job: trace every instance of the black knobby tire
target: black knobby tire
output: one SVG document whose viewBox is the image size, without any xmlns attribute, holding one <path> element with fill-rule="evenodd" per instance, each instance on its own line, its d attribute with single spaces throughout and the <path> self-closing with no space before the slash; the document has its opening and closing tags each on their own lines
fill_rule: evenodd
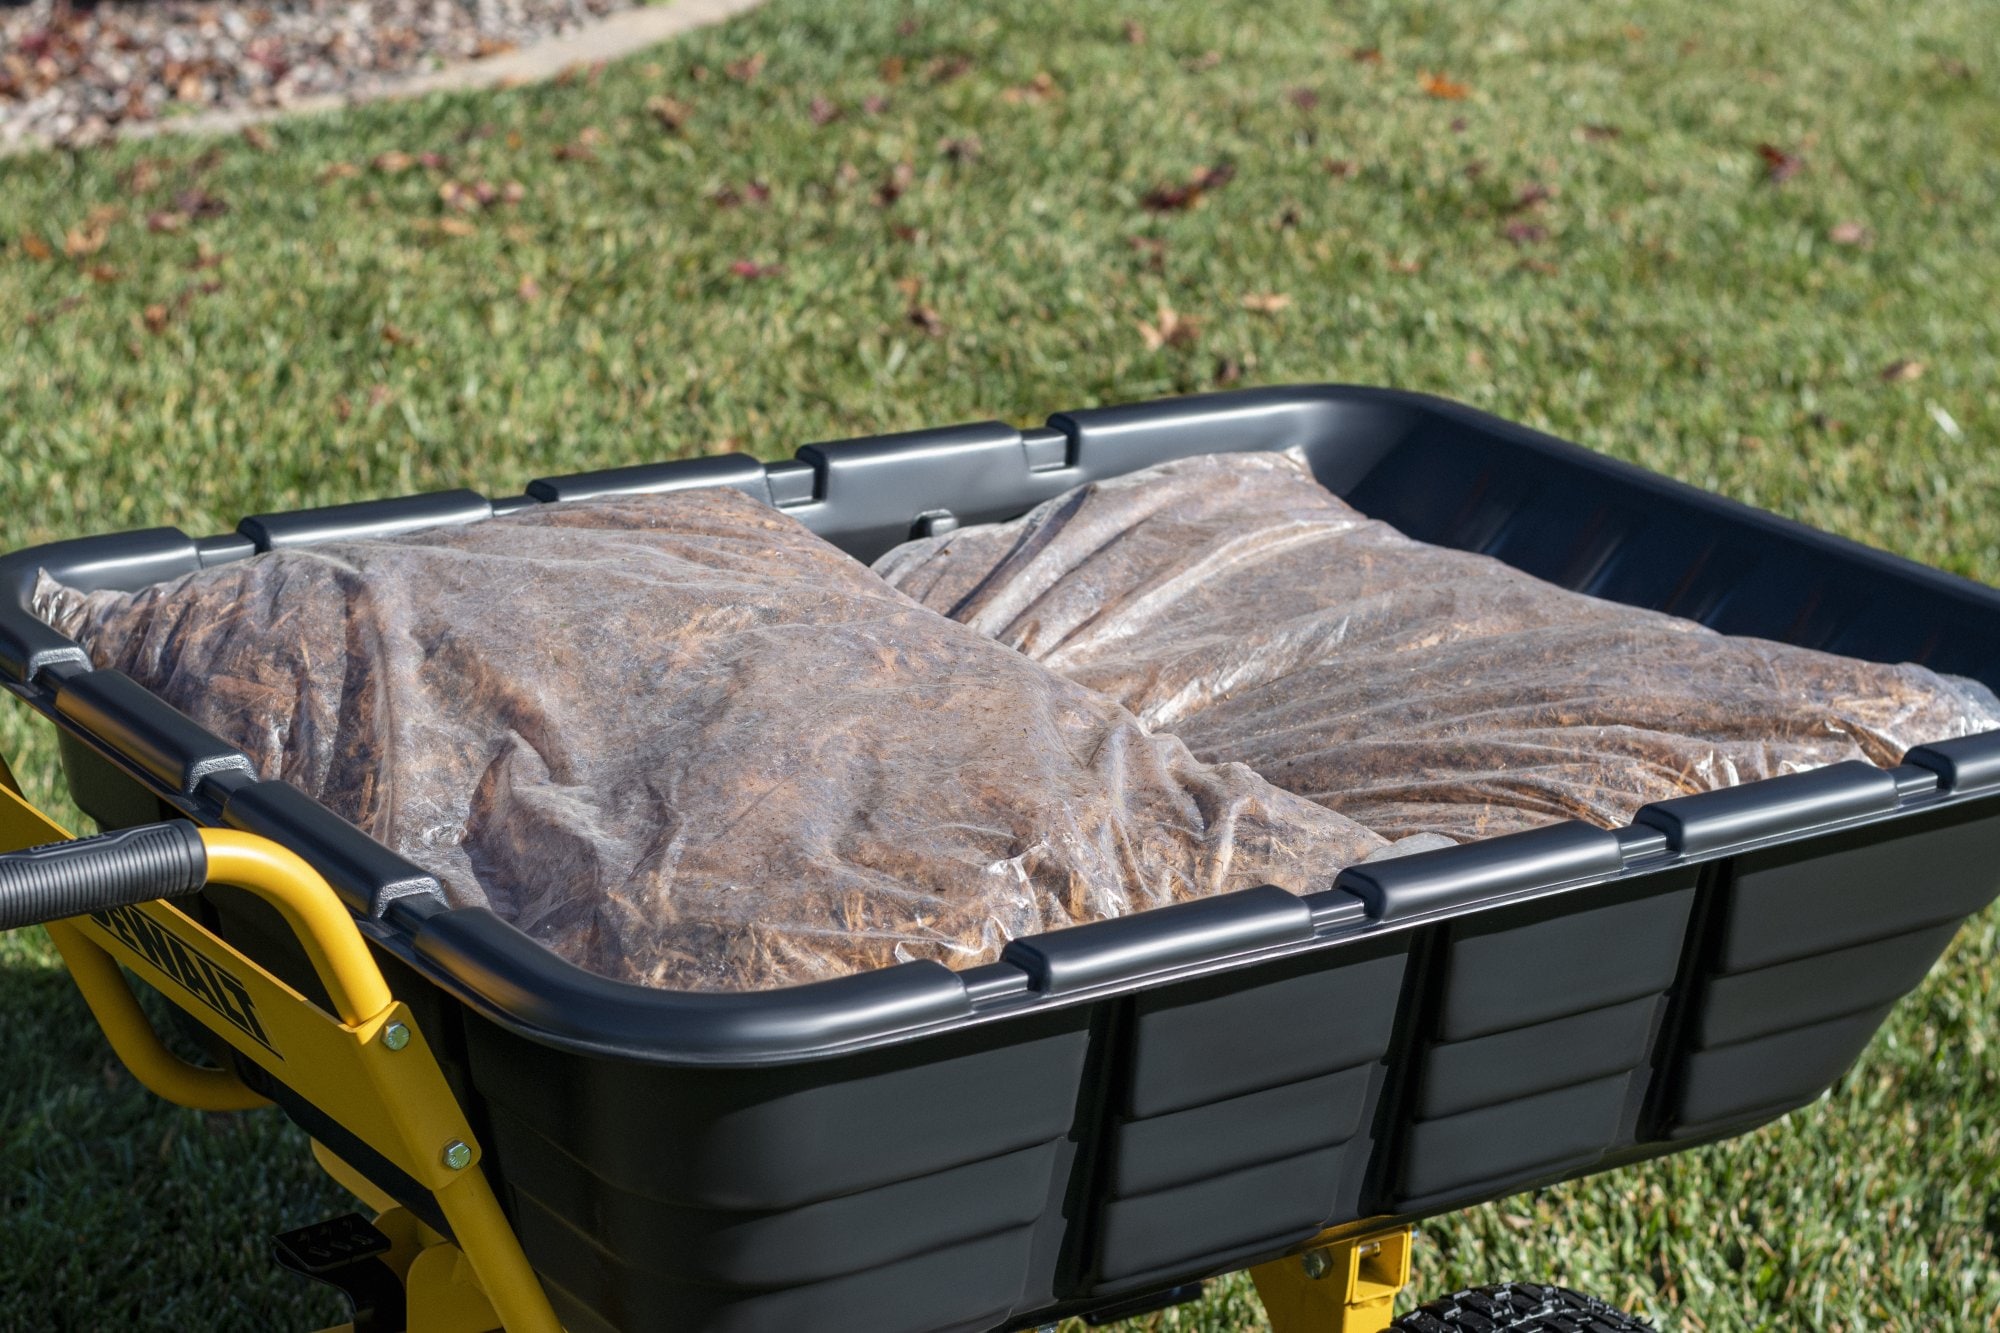
<svg viewBox="0 0 2000 1333">
<path fill-rule="evenodd" d="M 1397 1333 L 1656 1333 L 1652 1325 L 1617 1310 L 1603 1302 L 1568 1289 L 1531 1283 L 1512 1283 L 1465 1290 L 1427 1304 L 1395 1321 L 1391 1327 Z"/>
</svg>

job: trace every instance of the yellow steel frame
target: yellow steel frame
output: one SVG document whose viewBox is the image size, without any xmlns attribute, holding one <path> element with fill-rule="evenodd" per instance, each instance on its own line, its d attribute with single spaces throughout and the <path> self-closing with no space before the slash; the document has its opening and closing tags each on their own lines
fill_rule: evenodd
<svg viewBox="0 0 2000 1333">
<path fill-rule="evenodd" d="M 168 902 L 158 902 L 49 924 L 48 931 L 117 1056 L 144 1086 L 171 1102 L 207 1110 L 245 1109 L 266 1103 L 231 1072 L 189 1064 L 163 1045 L 139 1005 L 121 967 L 168 995 L 236 1050 L 297 1092 L 429 1190 L 453 1232 L 449 1238 L 432 1230 L 319 1142 L 312 1149 L 323 1170 L 378 1213 L 375 1224 L 392 1242 L 385 1259 L 406 1285 L 408 1326 L 417 1333 L 560 1333 L 559 1325 L 479 1165 L 480 1147 L 407 1007 L 395 1000 L 352 919 L 321 876 L 288 849 L 249 834 L 203 829 L 211 881 L 252 891 L 278 910 L 303 946 L 334 1007 L 330 1015 Z M 1409 1282 L 1411 1231 L 1406 1227 L 1355 1236 L 1330 1232 L 1296 1253 L 1250 1270 L 1275 1333 L 1381 1333 L 1392 1322 L 1394 1297 Z M 0 758 L 0 853 L 70 837 L 23 797 Z"/>
<path fill-rule="evenodd" d="M 119 1057 L 143 1085 L 170 1101 L 207 1110 L 243 1109 L 265 1102 L 230 1071 L 190 1065 L 165 1047 L 140 1008 L 122 967 L 171 998 L 237 1051 L 315 1105 L 432 1193 L 452 1237 L 433 1232 L 317 1143 L 315 1154 L 334 1177 L 379 1211 L 376 1225 L 391 1238 L 390 1264 L 405 1278 L 410 1327 L 423 1333 L 560 1333 L 560 1326 L 480 1166 L 480 1147 L 411 1013 L 391 992 L 350 915 L 321 876 L 288 849 L 249 834 L 203 829 L 211 882 L 244 888 L 275 907 L 298 937 L 333 1006 L 329 1014 L 171 904 L 157 901 L 50 924 L 49 932 L 93 1014 Z M 0 769 L 0 852 L 67 839 L 68 834 L 20 795 L 10 773 Z"/>
</svg>

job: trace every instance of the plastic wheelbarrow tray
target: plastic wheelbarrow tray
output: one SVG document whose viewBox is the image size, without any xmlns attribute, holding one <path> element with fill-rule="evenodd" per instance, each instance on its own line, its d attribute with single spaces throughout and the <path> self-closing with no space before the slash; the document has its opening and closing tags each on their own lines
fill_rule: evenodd
<svg viewBox="0 0 2000 1333">
<path fill-rule="evenodd" d="M 988 1330 L 1110 1310 L 1339 1235 L 1357 1235 L 1745 1131 L 1813 1100 L 1852 1063 L 1891 1008 L 2000 886 L 2000 732 L 1920 747 L 1893 771 L 1853 763 L 1655 804 L 1616 831 L 1573 823 L 1346 870 L 1333 891 L 1300 897 L 1270 886 L 1012 942 L 1000 962 L 960 972 L 921 962 L 775 992 L 682 995 L 607 982 L 567 965 L 485 911 L 446 908 L 431 879 L 281 782 L 260 781 L 245 758 L 27 613 L 38 568 L 74 587 L 131 589 L 274 548 L 449 524 L 605 494 L 731 485 L 783 509 L 863 561 L 916 534 L 1013 516 L 1070 487 L 1183 455 L 1302 446 L 1326 487 L 1420 540 L 1486 553 L 1559 585 L 1745 633 L 1881 662 L 1910 661 L 2000 687 L 2000 593 L 1699 491 L 1452 403 L 1402 392 L 1312 385 L 1065 413 L 1030 431 L 989 423 L 811 446 L 783 464 L 720 456 L 543 480 L 505 501 L 459 491 L 245 519 L 234 534 L 196 540 L 171 527 L 56 543 L 0 559 L 0 682 L 57 724 L 74 799 L 109 830 L 172 817 L 263 835 L 297 852 L 333 884 L 433 1051 L 482 1146 L 502 1209 L 567 1329 Z M 261 899 L 218 886 L 198 900 L 207 926 L 311 999 L 326 997 L 296 937 Z M 239 1060 L 242 1076 L 388 1196 L 429 1217 L 426 1190 L 286 1079 Z"/>
</svg>

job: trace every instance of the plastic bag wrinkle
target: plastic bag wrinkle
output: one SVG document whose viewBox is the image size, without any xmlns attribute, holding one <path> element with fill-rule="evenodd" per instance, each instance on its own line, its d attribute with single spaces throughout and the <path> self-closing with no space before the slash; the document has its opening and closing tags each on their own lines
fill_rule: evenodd
<svg viewBox="0 0 2000 1333">
<path fill-rule="evenodd" d="M 1309 893 L 1385 843 L 1350 820 L 1270 785 L 1239 764 L 1205 765 L 1110 701 L 920 606 L 786 516 L 730 489 L 570 503 L 406 536 L 278 551 L 129 594 L 38 587 L 37 610 L 87 645 L 97 665 L 120 668 L 250 756 L 260 776 L 282 776 L 441 880 L 454 905 L 487 907 L 570 960 L 612 978 L 682 989 L 746 989 L 809 981 L 919 958 L 960 966 L 992 961 L 1010 938 L 1267 882 Z"/>
<path fill-rule="evenodd" d="M 2000 701 L 1978 683 L 1712 631 L 1697 623 L 1560 589 L 1488 557 L 1421 543 L 1359 513 L 1319 485 L 1299 453 L 1231 453 L 1177 461 L 1076 488 L 1011 523 L 973 526 L 892 549 L 875 568 L 910 595 L 1127 706 L 1151 728 L 1180 735 L 1201 759 L 1241 761 L 1278 784 L 1345 813 L 1390 839 L 1423 833 L 1464 841 L 1572 818 L 1617 827 L 1652 801 L 1856 759 L 1891 767 L 1910 746 L 2000 727 Z"/>
</svg>

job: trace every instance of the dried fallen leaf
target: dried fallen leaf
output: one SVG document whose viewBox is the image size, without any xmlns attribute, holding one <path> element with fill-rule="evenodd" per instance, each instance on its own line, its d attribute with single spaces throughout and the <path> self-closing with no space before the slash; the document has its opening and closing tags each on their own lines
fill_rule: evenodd
<svg viewBox="0 0 2000 1333">
<path fill-rule="evenodd" d="M 1456 101 L 1465 100 L 1471 91 L 1467 85 L 1455 81 L 1443 74 L 1430 71 L 1424 71 L 1419 74 L 1418 85 L 1423 93 L 1436 99 Z"/>
<path fill-rule="evenodd" d="M 944 84 L 963 76 L 973 68 L 973 62 L 970 57 L 963 54 L 935 57 L 926 65 L 926 78 L 933 84 Z"/>
<path fill-rule="evenodd" d="M 360 168 L 351 162 L 337 161 L 323 168 L 317 175 L 317 180 L 321 183 L 329 183 L 336 180 L 351 178 L 360 175 Z"/>
<path fill-rule="evenodd" d="M 710 195 L 710 202 L 719 208 L 733 208 L 748 204 L 755 206 L 764 204 L 770 199 L 771 189 L 762 180 L 753 180 L 740 187 L 727 183 Z"/>
<path fill-rule="evenodd" d="M 662 128 L 669 133 L 679 133 L 693 115 L 693 107 L 686 103 L 662 94 L 649 98 L 644 107 Z"/>
<path fill-rule="evenodd" d="M 767 63 L 767 56 L 761 50 L 739 60 L 727 63 L 724 67 L 725 75 L 740 83 L 747 83 L 753 81 L 761 74 Z"/>
<path fill-rule="evenodd" d="M 809 116 L 814 125 L 823 127 L 842 118 L 843 112 L 840 106 L 824 96 L 816 96 L 811 99 L 808 110 Z"/>
<path fill-rule="evenodd" d="M 876 116 L 881 114 L 889 108 L 889 99 L 881 94 L 871 94 L 863 98 L 861 105 L 864 114 L 871 116 Z"/>
<path fill-rule="evenodd" d="M 101 284 L 107 284 L 116 281 L 120 275 L 120 270 L 113 266 L 105 264 L 97 264 L 88 267 L 85 271 L 92 280 Z"/>
<path fill-rule="evenodd" d="M 377 172 L 384 175 L 397 175 L 403 173 L 416 164 L 416 158 L 411 154 L 398 150 L 389 150 L 375 156 L 371 161 L 371 167 Z"/>
<path fill-rule="evenodd" d="M 1235 358 L 1224 356 L 1217 359 L 1213 373 L 1214 384 L 1218 387 L 1228 387 L 1238 382 L 1242 377 L 1244 369 L 1243 363 Z"/>
<path fill-rule="evenodd" d="M 170 234 L 179 232 L 187 226 L 189 219 L 185 214 L 171 210 L 165 210 L 148 214 L 146 221 L 147 229 L 152 233 Z"/>
<path fill-rule="evenodd" d="M 1769 143 L 1760 143 L 1756 150 L 1765 165 L 1767 182 L 1774 184 L 1780 184 L 1797 174 L 1804 167 L 1804 159 L 1799 155 L 1789 152 Z"/>
<path fill-rule="evenodd" d="M 1148 191 L 1141 199 L 1142 206 L 1150 211 L 1165 212 L 1186 210 L 1197 204 L 1204 195 L 1227 185 L 1234 177 L 1236 169 L 1233 163 L 1225 161 L 1198 170 L 1184 183 L 1163 183 Z"/>
<path fill-rule="evenodd" d="M 1358 170 L 1358 165 L 1354 160 L 1327 158 L 1323 165 L 1328 175 L 1335 179 L 1345 179 L 1354 176 Z"/>
<path fill-rule="evenodd" d="M 383 323 L 380 333 L 381 340 L 392 346 L 400 346 L 407 345 L 411 339 L 399 327 L 392 323 Z"/>
<path fill-rule="evenodd" d="M 469 237 L 476 234 L 477 229 L 474 223 L 466 219 L 458 217 L 446 217 L 437 220 L 437 230 L 446 235 L 459 238 Z"/>
<path fill-rule="evenodd" d="M 1050 74 L 1045 71 L 1036 74 L 1028 84 L 1004 89 L 1000 95 L 1002 101 L 1011 104 L 1038 104 L 1061 96 L 1061 91 Z"/>
<path fill-rule="evenodd" d="M 931 306 L 920 304 L 914 304 L 907 310 L 907 317 L 910 323 L 928 336 L 935 337 L 943 336 L 945 327 L 937 311 Z"/>
<path fill-rule="evenodd" d="M 229 211 L 229 205 L 221 198 L 197 187 L 179 192 L 174 199 L 174 208 L 192 220 L 199 220 L 223 215 Z"/>
<path fill-rule="evenodd" d="M 904 58 L 898 54 L 883 58 L 878 67 L 878 73 L 883 82 L 892 86 L 901 82 L 904 76 L 906 65 Z"/>
<path fill-rule="evenodd" d="M 1615 140 L 1621 136 L 1623 130 L 1612 124 L 1592 123 L 1581 126 L 1581 134 L 1584 140 L 1592 142 L 1601 142 Z"/>
<path fill-rule="evenodd" d="M 1354 63 L 1372 65 L 1381 65 L 1383 58 L 1378 47 L 1357 47 L 1350 50 L 1349 57 Z"/>
<path fill-rule="evenodd" d="M 876 203 L 882 207 L 889 207 L 898 201 L 914 182 L 914 166 L 906 161 L 898 163 L 878 185 L 875 194 Z"/>
<path fill-rule="evenodd" d="M 1547 186 L 1538 182 L 1532 182 L 1517 192 L 1509 211 L 1518 212 L 1531 210 L 1553 198 L 1553 191 Z"/>
<path fill-rule="evenodd" d="M 1143 24 L 1133 19 L 1123 20 L 1122 29 L 1124 40 L 1131 45 L 1145 45 L 1147 41 L 1147 31 Z"/>
<path fill-rule="evenodd" d="M 148 332 L 156 335 L 164 331 L 169 319 L 169 311 L 167 305 L 156 303 L 147 305 L 142 312 L 142 321 Z"/>
<path fill-rule="evenodd" d="M 983 153 L 983 143 L 977 135 L 968 135 L 963 137 L 941 139 L 938 144 L 938 150 L 946 159 L 959 164 L 967 164 L 977 161 Z"/>
<path fill-rule="evenodd" d="M 1856 247 L 1868 244 L 1872 238 L 1872 233 L 1866 225 L 1858 221 L 1848 220 L 1836 224 L 1829 230 L 1828 237 L 1836 245 Z"/>
<path fill-rule="evenodd" d="M 1190 346 L 1199 338 L 1199 323 L 1179 314 L 1162 297 L 1159 302 L 1154 322 L 1141 321 L 1136 325 L 1148 351 L 1158 351 L 1166 347 L 1180 348 Z"/>
<path fill-rule="evenodd" d="M 1309 86 L 1292 89 L 1286 96 L 1286 100 L 1295 107 L 1303 111 L 1311 111 L 1320 104 L 1320 94 Z"/>
<path fill-rule="evenodd" d="M 241 137 L 247 146 L 258 152 L 269 152 L 273 146 L 273 141 L 269 132 L 260 126 L 253 124 L 244 127 L 241 132 Z"/>
<path fill-rule="evenodd" d="M 1893 383 L 1914 381 L 1924 375 L 1926 367 L 1921 361 L 1906 359 L 1898 359 L 1886 365 L 1880 373 L 1880 377 L 1883 381 Z"/>
<path fill-rule="evenodd" d="M 1199 73 L 1214 69 L 1222 62 L 1222 56 L 1218 51 L 1212 49 L 1183 62 L 1184 68 L 1190 72 Z"/>
<path fill-rule="evenodd" d="M 1293 299 L 1286 293 L 1253 293 L 1244 295 L 1241 299 L 1241 304 L 1246 310 L 1263 314 L 1275 314 L 1290 307 Z"/>
<path fill-rule="evenodd" d="M 517 297 L 524 302 L 532 302 L 539 299 L 542 294 L 542 290 L 536 280 L 531 275 L 524 275 L 518 282 L 516 290 Z"/>
<path fill-rule="evenodd" d="M 94 216 L 81 224 L 68 230 L 64 238 L 64 252 L 69 258 L 82 259 L 95 254 L 103 248 L 109 239 L 111 219 Z"/>
<path fill-rule="evenodd" d="M 1548 231 L 1544 226 L 1530 222 L 1517 220 L 1508 223 L 1502 230 L 1506 238 L 1518 246 L 1525 246 L 1539 243 L 1547 239 Z"/>
</svg>

